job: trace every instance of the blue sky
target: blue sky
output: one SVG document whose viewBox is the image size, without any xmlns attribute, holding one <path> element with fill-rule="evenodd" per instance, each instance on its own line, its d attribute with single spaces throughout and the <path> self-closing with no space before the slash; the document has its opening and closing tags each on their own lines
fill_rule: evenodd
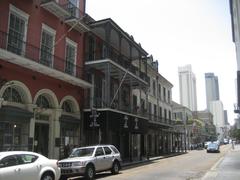
<svg viewBox="0 0 240 180">
<path fill-rule="evenodd" d="M 208 72 L 212 72 L 219 78 L 220 98 L 224 104 L 224 109 L 228 110 L 228 114 L 229 122 L 232 124 L 234 120 L 233 105 L 236 101 L 236 89 L 235 85 L 236 71 L 236 57 L 234 43 L 232 42 L 231 27 L 231 21 L 228 0 L 145 0 L 87 0 L 86 12 L 96 20 L 107 18 L 112 18 L 120 27 L 133 36 L 136 41 L 139 42 L 148 53 L 153 55 L 154 59 L 159 61 L 159 72 L 174 85 L 173 92 L 173 100 L 179 103 L 178 67 L 183 66 L 187 64 L 191 64 L 197 80 L 197 88 L 198 110 L 203 110 L 206 108 L 205 85 L 204 73 Z"/>
</svg>

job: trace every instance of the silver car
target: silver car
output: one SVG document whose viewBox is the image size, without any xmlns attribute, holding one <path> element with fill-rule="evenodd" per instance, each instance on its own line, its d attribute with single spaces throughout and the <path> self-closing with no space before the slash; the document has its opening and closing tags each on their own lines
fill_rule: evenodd
<svg viewBox="0 0 240 180">
<path fill-rule="evenodd" d="M 120 154 L 116 147 L 112 145 L 98 145 L 94 146 L 82 147 L 73 149 L 72 153 L 70 154 L 69 158 L 61 160 L 58 162 L 59 166 L 61 169 L 61 173 L 63 176 L 68 175 L 81 175 L 85 176 L 86 179 L 94 179 L 95 173 L 104 171 L 109 170 L 111 170 L 112 174 L 117 174 L 121 168 L 121 159 Z"/>
<path fill-rule="evenodd" d="M 214 142 L 212 143 L 210 143 L 207 148 L 207 153 L 212 152 L 216 152 L 220 153 L 219 144 L 218 144 Z"/>
<path fill-rule="evenodd" d="M 58 160 L 49 159 L 37 153 L 25 151 L 9 151 L 7 152 L 0 152 L 0 180 L 58 180 L 60 177 L 60 169 L 57 164 Z"/>
</svg>

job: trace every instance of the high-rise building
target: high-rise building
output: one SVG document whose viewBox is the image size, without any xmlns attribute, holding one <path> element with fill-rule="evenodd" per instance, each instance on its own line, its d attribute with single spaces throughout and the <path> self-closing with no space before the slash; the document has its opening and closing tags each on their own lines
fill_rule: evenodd
<svg viewBox="0 0 240 180">
<path fill-rule="evenodd" d="M 178 68 L 179 78 L 180 99 L 180 104 L 188 108 L 193 111 L 197 111 L 197 104 L 196 85 L 196 79 L 195 75 L 192 71 L 192 69 L 191 65 L 185 65 L 187 66 L 180 67 Z"/>
<path fill-rule="evenodd" d="M 219 92 L 218 77 L 213 74 L 215 73 L 205 73 L 205 78 L 206 94 L 206 99 L 207 109 L 209 109 L 209 104 L 211 101 L 215 101 L 219 100 Z"/>
<path fill-rule="evenodd" d="M 228 118 L 228 114 L 227 110 L 224 110 L 224 121 L 225 125 L 229 125 Z"/>
<path fill-rule="evenodd" d="M 221 140 L 223 137 L 223 130 L 225 126 L 224 113 L 223 105 L 221 101 L 219 100 L 217 101 L 211 101 L 210 104 L 209 108 L 211 113 L 213 114 L 213 123 L 216 127 L 216 131 L 218 135 L 219 140 Z"/>
</svg>

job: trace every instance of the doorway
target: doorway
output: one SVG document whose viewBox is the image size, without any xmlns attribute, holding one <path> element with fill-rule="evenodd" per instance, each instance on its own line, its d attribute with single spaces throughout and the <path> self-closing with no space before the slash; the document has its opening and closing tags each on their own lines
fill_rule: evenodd
<svg viewBox="0 0 240 180">
<path fill-rule="evenodd" d="M 49 124 L 37 123 L 35 125 L 34 145 L 34 152 L 40 153 L 41 154 L 47 157 L 48 157 L 48 152 L 49 136 Z"/>
<path fill-rule="evenodd" d="M 139 160 L 140 160 L 141 146 L 141 142 L 140 138 L 141 140 L 141 135 L 139 134 L 132 134 L 132 158 L 134 161 Z"/>
</svg>

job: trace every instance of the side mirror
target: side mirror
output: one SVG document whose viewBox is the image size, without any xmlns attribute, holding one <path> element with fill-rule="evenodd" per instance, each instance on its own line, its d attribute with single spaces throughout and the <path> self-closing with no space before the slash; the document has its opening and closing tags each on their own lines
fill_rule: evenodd
<svg viewBox="0 0 240 180">
<path fill-rule="evenodd" d="M 4 164 L 2 163 L 0 163 L 0 168 L 4 167 Z"/>
</svg>

